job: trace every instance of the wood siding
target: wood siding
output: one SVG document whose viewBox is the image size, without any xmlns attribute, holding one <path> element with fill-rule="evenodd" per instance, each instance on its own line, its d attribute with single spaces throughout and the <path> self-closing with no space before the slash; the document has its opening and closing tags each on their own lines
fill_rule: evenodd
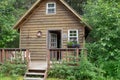
<svg viewBox="0 0 120 80">
<path fill-rule="evenodd" d="M 33 12 L 26 20 L 23 24 L 21 24 L 22 27 L 20 29 L 20 48 L 29 48 L 31 52 L 35 54 L 35 53 L 42 54 L 46 54 L 47 52 L 47 40 L 48 30 L 61 30 L 62 34 L 63 37 L 63 34 L 67 34 L 68 36 L 68 30 L 71 29 L 78 29 L 79 36 L 79 40 L 81 47 L 83 46 L 84 36 L 84 26 L 81 24 L 80 23 L 79 19 L 77 19 L 77 17 L 72 13 L 62 4 L 56 0 L 44 0 L 39 4 L 41 5 L 37 7 Z M 46 15 L 46 3 L 51 1 L 54 2 L 56 2 L 56 14 L 52 15 Z M 67 45 L 68 38 L 64 39 L 62 39 L 62 48 L 66 48 L 66 43 Z M 38 31 L 41 31 L 42 33 L 42 37 L 38 38 L 37 37 L 36 35 Z"/>
</svg>

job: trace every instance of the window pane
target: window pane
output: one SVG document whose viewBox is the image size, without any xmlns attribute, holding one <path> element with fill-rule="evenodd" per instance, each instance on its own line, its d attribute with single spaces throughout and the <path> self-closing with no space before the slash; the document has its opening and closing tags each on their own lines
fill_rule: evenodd
<svg viewBox="0 0 120 80">
<path fill-rule="evenodd" d="M 69 30 L 69 41 L 76 41 L 74 42 L 78 41 L 78 35 L 77 30 Z"/>
<path fill-rule="evenodd" d="M 73 36 L 73 34 L 70 34 L 70 36 Z"/>
<path fill-rule="evenodd" d="M 71 39 L 70 37 L 70 41 L 77 41 L 77 38 L 76 37 L 72 37 Z"/>
<path fill-rule="evenodd" d="M 53 5 L 55 4 L 48 4 L 48 9 L 50 6 L 50 8 L 55 6 Z"/>
<path fill-rule="evenodd" d="M 71 32 L 70 37 L 74 36 L 72 37 L 77 37 L 77 34 L 75 32 L 74 34 L 72 33 Z"/>
<path fill-rule="evenodd" d="M 55 13 L 55 9 L 48 9 L 48 13 Z"/>
<path fill-rule="evenodd" d="M 70 33 L 73 33 L 73 31 L 70 31 Z"/>
<path fill-rule="evenodd" d="M 76 33 L 76 31 L 72 31 L 75 33 Z"/>
<path fill-rule="evenodd" d="M 75 31 L 70 31 L 70 33 L 78 33 Z"/>
<path fill-rule="evenodd" d="M 75 36 L 77 36 L 77 34 L 72 34 Z"/>
</svg>

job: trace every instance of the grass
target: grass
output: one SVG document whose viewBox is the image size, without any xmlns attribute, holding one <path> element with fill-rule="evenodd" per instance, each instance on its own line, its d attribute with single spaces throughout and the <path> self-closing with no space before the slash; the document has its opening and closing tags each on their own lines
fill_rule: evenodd
<svg viewBox="0 0 120 80">
<path fill-rule="evenodd" d="M 23 80 L 23 78 L 21 77 L 14 77 L 10 76 L 12 77 L 0 77 L 0 80 Z"/>
<path fill-rule="evenodd" d="M 46 80 L 62 80 L 64 79 L 53 78 L 49 78 Z"/>
<path fill-rule="evenodd" d="M 4 76 L 4 75 L 0 73 L 0 80 L 23 80 L 23 77 L 21 76 Z M 64 79 L 52 78 L 47 78 L 47 80 L 62 80 Z"/>
<path fill-rule="evenodd" d="M 23 77 L 15 77 L 12 76 L 8 77 L 0 77 L 0 80 L 23 80 Z M 46 80 L 62 80 L 64 79 L 53 78 L 49 78 Z"/>
</svg>

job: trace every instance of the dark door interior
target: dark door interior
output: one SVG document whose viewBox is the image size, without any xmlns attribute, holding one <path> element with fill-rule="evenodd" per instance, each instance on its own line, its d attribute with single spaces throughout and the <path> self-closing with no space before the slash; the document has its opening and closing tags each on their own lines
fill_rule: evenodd
<svg viewBox="0 0 120 80">
<path fill-rule="evenodd" d="M 50 30 L 49 33 L 49 38 L 48 42 L 49 44 L 49 48 L 61 48 L 61 30 Z"/>
<path fill-rule="evenodd" d="M 61 48 L 61 30 L 50 30 L 48 36 L 49 34 L 48 41 L 48 45 L 50 49 L 55 48 L 53 49 L 60 48 Z M 61 53 L 58 51 L 54 51 L 56 52 L 52 52 L 51 51 L 50 56 L 51 61 L 53 58 L 57 60 L 61 59 Z"/>
</svg>

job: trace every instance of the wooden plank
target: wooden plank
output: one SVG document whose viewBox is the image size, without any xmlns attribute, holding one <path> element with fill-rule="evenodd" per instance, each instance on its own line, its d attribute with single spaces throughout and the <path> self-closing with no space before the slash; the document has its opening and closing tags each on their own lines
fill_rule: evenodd
<svg viewBox="0 0 120 80">
<path fill-rule="evenodd" d="M 35 9 L 34 13 L 32 13 L 30 17 L 27 19 L 23 25 L 20 26 L 22 26 L 21 31 L 21 35 L 20 33 L 21 38 L 20 45 L 21 48 L 30 48 L 30 50 L 34 52 L 34 50 L 36 54 L 39 53 L 46 53 L 47 55 L 47 52 L 43 52 L 46 50 L 47 46 L 46 40 L 47 34 L 47 32 L 50 28 L 50 30 L 54 29 L 58 29 L 62 30 L 62 34 L 68 34 L 68 30 L 71 29 L 78 29 L 79 31 L 79 41 L 81 45 L 83 41 L 83 28 L 82 23 L 81 25 L 77 18 L 70 13 L 69 13 L 70 11 L 66 9 L 61 5 L 58 2 L 57 5 L 57 13 L 54 15 L 46 15 L 46 1 L 45 1 L 36 9 Z M 37 31 L 42 31 L 42 36 L 41 38 L 37 38 L 36 35 Z M 67 39 L 67 38 L 62 41 L 63 42 L 62 47 L 66 45 Z M 60 57 L 60 54 L 59 55 Z"/>
<path fill-rule="evenodd" d="M 76 61 L 80 60 L 79 59 L 79 48 L 77 48 L 76 51 Z"/>
<path fill-rule="evenodd" d="M 0 50 L 0 62 L 2 62 L 2 50 Z"/>
<path fill-rule="evenodd" d="M 2 62 L 4 62 L 5 54 L 5 50 L 3 48 L 2 50 Z"/>
<path fill-rule="evenodd" d="M 29 55 L 29 50 L 27 48 L 26 53 L 26 58 L 27 64 L 27 68 L 29 68 L 30 58 L 29 59 L 30 53 Z"/>
<path fill-rule="evenodd" d="M 71 26 L 72 28 L 75 28 L 73 27 L 74 26 L 76 25 L 77 26 L 77 24 L 74 23 L 72 23 L 73 24 L 69 23 L 69 24 L 47 24 L 45 25 L 45 24 L 41 24 L 39 23 L 39 25 L 38 24 L 31 24 L 29 25 L 29 24 L 24 24 L 24 26 L 26 26 L 30 28 L 39 28 L 40 29 L 40 28 L 48 28 L 49 26 L 52 26 L 52 27 L 60 27 L 61 26 L 61 27 L 68 27 L 69 28 Z M 82 26 L 78 25 L 78 27 L 82 27 Z M 39 26 L 42 26 L 39 28 Z M 24 27 L 25 29 L 26 27 Z M 29 30 L 28 28 L 27 29 Z M 29 26 L 30 26 L 30 27 Z M 31 27 L 32 26 L 32 27 Z"/>
</svg>

